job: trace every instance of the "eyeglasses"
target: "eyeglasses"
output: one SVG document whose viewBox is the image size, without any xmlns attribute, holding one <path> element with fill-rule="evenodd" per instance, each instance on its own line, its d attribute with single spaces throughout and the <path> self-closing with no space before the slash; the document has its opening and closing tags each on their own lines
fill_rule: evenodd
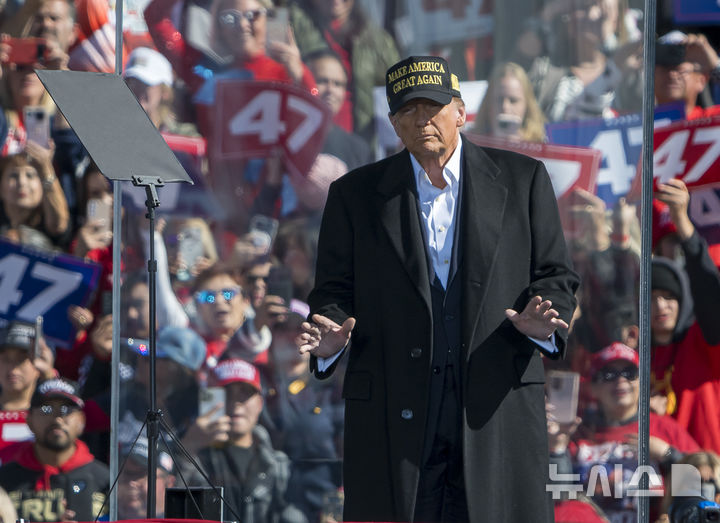
<svg viewBox="0 0 720 523">
<path fill-rule="evenodd" d="M 246 279 L 250 284 L 254 284 L 260 280 L 264 281 L 266 283 L 268 282 L 269 276 L 252 275 L 248 275 L 247 274 Z"/>
<path fill-rule="evenodd" d="M 71 414 L 78 411 L 79 407 L 72 405 L 68 405 L 64 404 L 55 406 L 51 405 L 42 405 L 39 407 L 39 411 L 43 416 L 62 417 L 66 417 Z"/>
<path fill-rule="evenodd" d="M 215 304 L 218 294 L 222 295 L 226 302 L 230 302 L 233 298 L 241 292 L 241 287 L 235 287 L 220 290 L 220 291 L 207 290 L 202 290 L 195 293 L 195 299 L 198 304 Z"/>
<path fill-rule="evenodd" d="M 637 367 L 633 366 L 628 366 L 619 370 L 600 370 L 595 376 L 595 381 L 598 382 L 607 382 L 605 383 L 616 381 L 621 376 L 630 381 L 637 379 L 639 375 L 639 371 Z"/>
<path fill-rule="evenodd" d="M 221 11 L 218 15 L 218 20 L 221 25 L 228 27 L 240 27 L 243 18 L 252 24 L 261 17 L 267 15 L 267 10 L 263 8 L 246 11 L 241 11 L 233 9 L 225 10 Z"/>
</svg>

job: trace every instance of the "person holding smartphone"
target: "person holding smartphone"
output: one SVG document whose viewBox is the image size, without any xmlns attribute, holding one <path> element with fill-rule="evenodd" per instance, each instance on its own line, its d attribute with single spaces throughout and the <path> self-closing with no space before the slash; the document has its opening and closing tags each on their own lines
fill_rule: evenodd
<svg viewBox="0 0 720 523">
<path fill-rule="evenodd" d="M 542 142 L 546 141 L 544 125 L 545 119 L 536 100 L 529 78 L 522 67 L 511 62 L 498 65 L 494 68 L 488 81 L 488 88 L 477 112 L 473 131 L 484 135 L 508 139 L 513 141 Z"/>
<path fill-rule="evenodd" d="M 639 356 L 637 351 L 619 342 L 615 342 L 594 354 L 591 360 L 591 391 L 597 401 L 598 409 L 596 413 L 587 413 L 581 423 L 579 418 L 574 422 L 558 425 L 549 435 L 551 462 L 558 465 L 558 470 L 573 471 L 580 474 L 580 480 L 586 487 L 599 466 L 612 481 L 623 483 L 613 487 L 613 491 L 624 492 L 638 465 L 638 415 L 640 386 L 639 375 Z M 686 453 L 698 451 L 700 447 L 688 432 L 669 416 L 661 416 L 651 412 L 649 420 L 650 441 L 649 452 L 651 463 L 658 473 L 664 473 Z M 611 521 L 627 521 L 636 517 L 634 499 L 630 496 L 605 496 L 601 494 L 591 497 L 605 512 Z M 616 465 L 621 466 L 622 474 L 618 476 L 613 472 Z M 547 425 L 550 430 L 552 418 Z"/>
<path fill-rule="evenodd" d="M 186 43 L 182 29 L 175 26 L 173 12 L 179 0 L 151 0 L 144 12 L 149 32 L 156 46 L 171 63 L 176 74 L 184 81 L 193 97 L 197 115 L 198 131 L 210 141 L 208 145 L 210 168 L 213 174 L 209 181 L 216 196 L 227 214 L 227 223 L 231 224 L 236 235 L 244 233 L 251 215 L 249 209 L 267 176 L 256 177 L 256 169 L 267 170 L 273 168 L 271 158 L 264 158 L 251 161 L 238 159 L 227 160 L 216 155 L 215 121 L 225 121 L 232 115 L 219 113 L 220 102 L 217 91 L 217 81 L 225 79 L 292 84 L 313 93 L 316 86 L 312 75 L 302 61 L 300 52 L 291 35 L 288 42 L 267 42 L 267 23 L 273 12 L 272 0 L 212 0 L 209 10 L 212 26 L 209 32 L 212 38 L 204 52 Z M 283 170 L 278 167 L 278 176 L 282 177 Z"/>
<path fill-rule="evenodd" d="M 223 486 L 225 503 L 233 510 L 224 509 L 226 514 L 241 516 L 243 523 L 259 523 L 269 521 L 304 521 L 296 508 L 286 502 L 285 494 L 288 486 L 289 470 L 289 459 L 283 452 L 274 449 L 265 430 L 257 424 L 264 405 L 260 375 L 256 367 L 242 359 L 227 359 L 217 364 L 212 375 L 212 383 L 224 388 L 226 393 L 225 411 L 228 429 L 211 441 L 206 441 L 205 447 L 199 451 L 200 464 L 214 485 Z M 206 485 L 204 480 L 196 479 L 190 483 Z"/>
<path fill-rule="evenodd" d="M 13 321 L 0 332 L 0 460 L 5 463 L 16 451 L 18 442 L 32 439 L 32 434 L 26 423 L 26 419 L 32 396 L 38 381 L 55 377 L 54 354 L 42 339 L 38 340 L 35 326 L 21 321 Z"/>
<path fill-rule="evenodd" d="M 0 159 L 0 201 L 2 205 L 0 212 L 0 228 L 5 231 L 17 228 L 22 225 L 34 228 L 43 233 L 57 246 L 65 246 L 70 240 L 70 216 L 66 198 L 55 172 L 52 162 L 54 147 L 46 148 L 30 141 L 26 146 L 25 153 L 16 154 Z"/>
<path fill-rule="evenodd" d="M 0 103 L 4 110 L 8 128 L 7 137 L 3 144 L 2 154 L 7 155 L 22 152 L 27 141 L 34 141 L 26 125 L 24 114 L 26 107 L 43 108 L 46 115 L 43 125 L 49 126 L 49 135 L 55 146 L 51 157 L 57 169 L 55 175 L 59 181 L 72 217 L 77 213 L 76 188 L 76 174 L 78 167 L 87 157 L 87 153 L 77 136 L 63 117 L 56 113 L 54 102 L 35 73 L 34 69 L 68 70 L 68 51 L 76 40 L 75 27 L 75 3 L 67 0 L 42 0 L 37 3 L 30 19 L 29 37 L 42 39 L 43 45 L 38 61 L 34 63 L 4 63 L 2 73 L 5 88 Z M 0 43 L 0 58 L 2 53 Z"/>
</svg>

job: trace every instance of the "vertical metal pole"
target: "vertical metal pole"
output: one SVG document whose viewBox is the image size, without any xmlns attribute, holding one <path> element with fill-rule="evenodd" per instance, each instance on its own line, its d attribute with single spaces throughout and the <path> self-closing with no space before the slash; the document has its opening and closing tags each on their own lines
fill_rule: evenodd
<svg viewBox="0 0 720 523">
<path fill-rule="evenodd" d="M 643 74 L 644 83 L 642 121 L 643 125 L 641 221 L 641 250 L 639 319 L 640 337 L 639 351 L 640 363 L 640 396 L 638 418 L 638 466 L 649 466 L 649 416 L 651 353 L 650 308 L 652 204 L 653 174 L 654 85 L 656 6 L 656 2 L 652 0 L 644 0 L 644 11 Z M 640 496 L 637 521 L 643 523 L 649 521 L 649 496 Z M 641 475 L 639 489 L 648 490 L 648 475 Z"/>
<path fill-rule="evenodd" d="M 118 427 L 119 423 L 120 393 L 119 365 L 120 361 L 120 315 L 121 305 L 120 301 L 121 277 L 121 254 L 122 232 L 121 222 L 122 198 L 120 181 L 113 181 L 113 242 L 112 307 L 113 317 L 112 321 L 111 390 L 111 403 L 110 410 L 111 420 L 110 443 L 110 482 L 118 476 L 119 467 L 118 462 Z M 117 489 L 113 489 L 110 499 L 110 510 L 109 517 L 110 521 L 117 521 L 118 517 L 117 494 Z"/>
<path fill-rule="evenodd" d="M 154 252 L 155 230 L 155 204 L 153 199 L 151 187 L 146 187 L 148 201 L 146 202 L 148 213 L 150 239 L 148 268 L 150 300 L 149 305 L 149 365 L 150 403 L 147 424 L 148 450 L 148 481 L 147 504 L 147 519 L 156 519 L 156 497 L 157 449 L 159 434 L 159 413 L 157 408 L 156 391 L 156 285 L 157 265 Z"/>
<path fill-rule="evenodd" d="M 122 218 L 122 197 L 120 181 L 113 181 L 113 272 L 112 279 L 113 283 L 112 310 L 113 314 L 112 329 L 112 344 L 111 403 L 110 460 L 110 481 L 118 476 L 118 437 L 120 384 L 119 380 L 120 344 L 120 319 L 121 303 L 120 299 L 121 277 L 121 268 Z M 115 74 L 121 74 L 122 70 L 123 42 L 122 34 L 123 18 L 123 0 L 116 0 L 116 13 Z M 118 520 L 117 489 L 113 489 L 110 499 L 110 507 L 109 520 L 114 522 Z"/>
</svg>

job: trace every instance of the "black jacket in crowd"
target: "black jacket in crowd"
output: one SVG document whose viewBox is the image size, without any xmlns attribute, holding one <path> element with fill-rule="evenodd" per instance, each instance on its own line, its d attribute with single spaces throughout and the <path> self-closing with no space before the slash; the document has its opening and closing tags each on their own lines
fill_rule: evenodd
<svg viewBox="0 0 720 523">
<path fill-rule="evenodd" d="M 222 447 L 207 447 L 199 452 L 201 466 L 214 485 L 224 487 L 223 496 L 225 500 L 224 519 L 241 521 L 245 523 L 273 523 L 280 522 L 305 523 L 305 518 L 300 511 L 285 501 L 285 495 L 288 483 L 290 462 L 285 454 L 272 448 L 267 433 L 261 428 L 257 428 L 253 431 L 254 441 L 250 451 L 250 458 L 245 469 L 236 455 L 243 450 L 228 444 Z"/>
</svg>

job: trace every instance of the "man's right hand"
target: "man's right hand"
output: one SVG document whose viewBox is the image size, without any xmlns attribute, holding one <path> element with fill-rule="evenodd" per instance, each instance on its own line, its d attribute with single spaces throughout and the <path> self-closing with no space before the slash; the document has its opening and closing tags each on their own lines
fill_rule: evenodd
<svg viewBox="0 0 720 523">
<path fill-rule="evenodd" d="M 354 317 L 347 318 L 341 326 L 329 318 L 315 313 L 312 317 L 313 323 L 305 322 L 302 325 L 303 332 L 295 339 L 300 353 L 303 354 L 308 352 L 317 357 L 326 358 L 333 356 L 345 347 L 349 340 L 356 321 Z"/>
</svg>

